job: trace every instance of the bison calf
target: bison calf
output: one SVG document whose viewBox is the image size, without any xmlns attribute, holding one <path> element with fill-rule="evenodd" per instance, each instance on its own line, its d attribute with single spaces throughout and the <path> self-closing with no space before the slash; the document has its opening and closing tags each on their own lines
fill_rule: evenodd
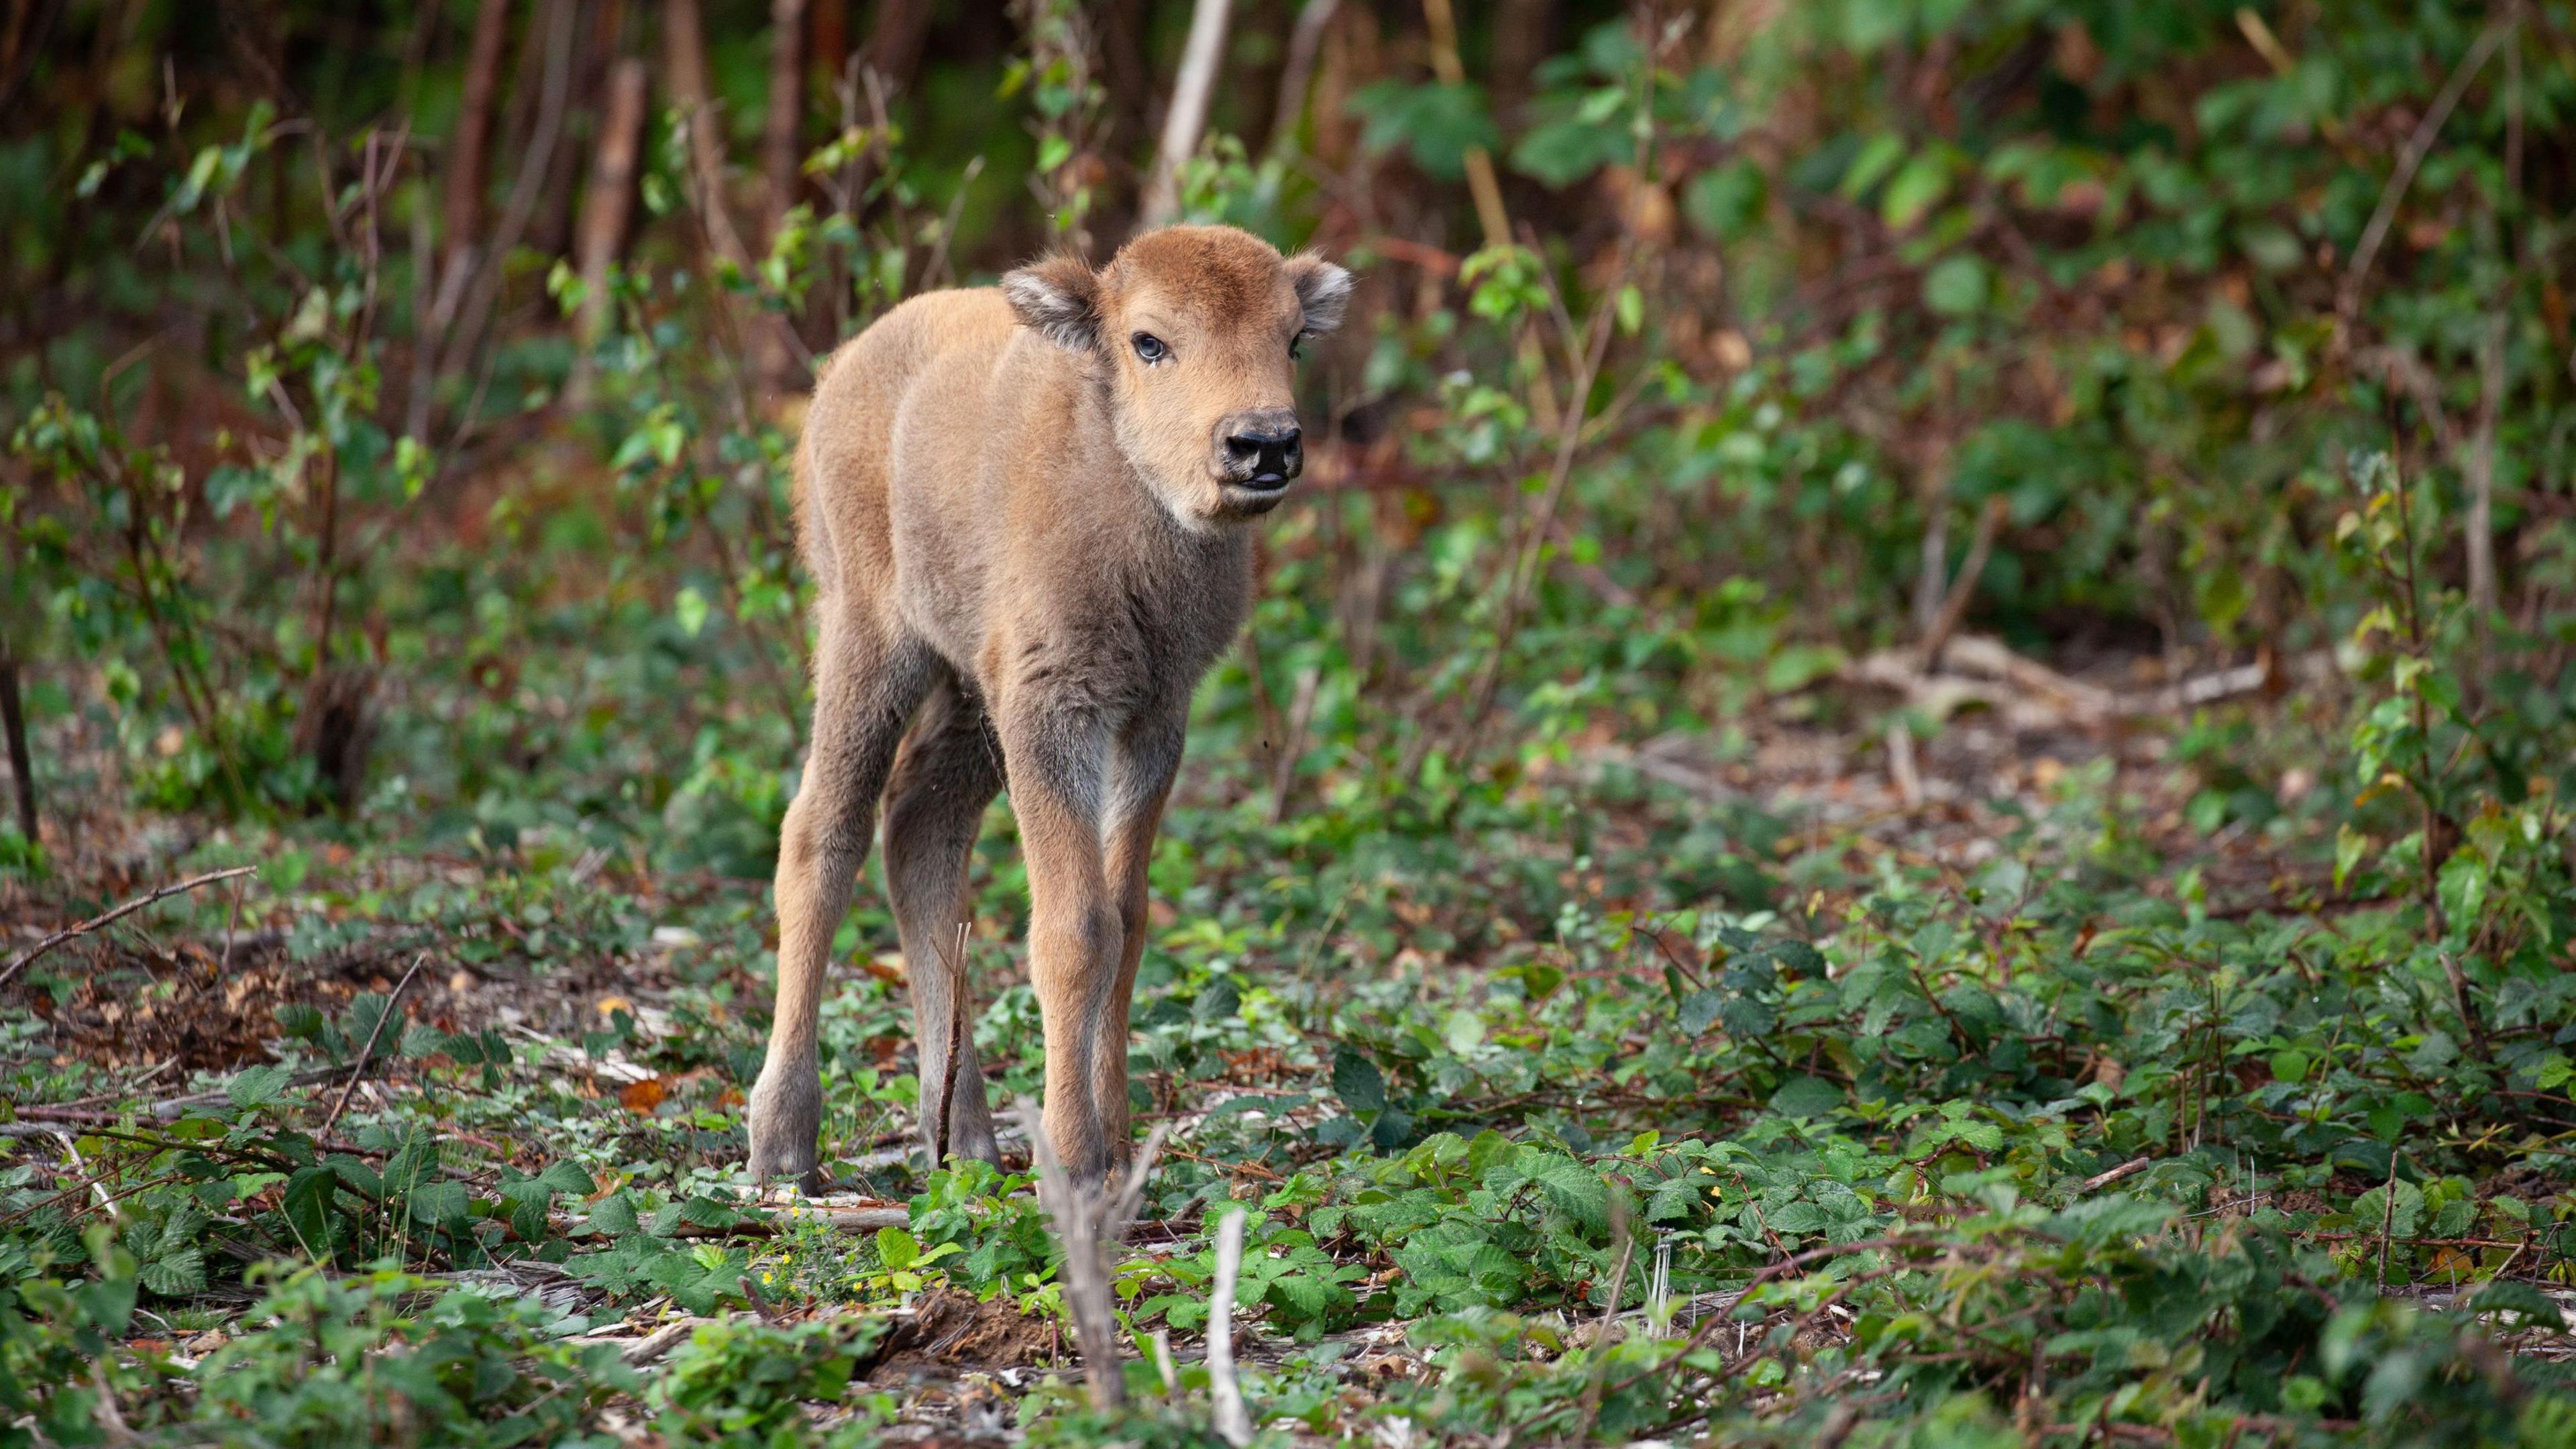
<svg viewBox="0 0 2576 1449">
<path fill-rule="evenodd" d="M 1029 957 L 1045 1030 L 1045 1127 L 1067 1167 L 1094 1182 L 1130 1155 L 1126 1057 L 1130 1000 L 1145 927 L 1148 862 L 1197 679 L 1238 630 L 1249 605 L 1253 522 L 1276 507 L 1303 464 L 1291 386 L 1297 343 L 1337 327 L 1352 283 L 1346 270 L 1311 256 L 1286 257 L 1243 231 L 1196 227 L 1159 230 L 1132 240 L 1104 269 L 1056 258 L 1008 274 L 999 288 L 936 292 L 907 301 L 837 351 L 819 378 L 797 455 L 799 536 L 818 587 L 812 742 L 802 786 L 785 818 L 775 887 L 780 929 L 776 1010 L 765 1065 L 750 1098 L 750 1168 L 759 1177 L 815 1173 L 821 1097 L 814 1037 L 829 951 L 885 795 L 885 871 L 914 1000 L 923 1134 L 932 1154 L 995 1155 L 991 1120 L 955 943 L 968 910 L 966 867 L 983 809 L 1007 782 L 1033 894 Z"/>
</svg>

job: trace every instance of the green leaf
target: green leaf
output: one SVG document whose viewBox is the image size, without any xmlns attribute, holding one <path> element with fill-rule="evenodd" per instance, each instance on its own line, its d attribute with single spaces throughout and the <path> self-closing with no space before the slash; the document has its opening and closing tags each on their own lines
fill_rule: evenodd
<svg viewBox="0 0 2576 1449">
<path fill-rule="evenodd" d="M 1977 257 L 1955 253 L 1935 264 L 1926 274 L 1923 289 L 1925 304 L 1938 314 L 1955 317 L 1965 316 L 1979 310 L 1987 302 L 1988 276 L 1986 267 Z"/>
<path fill-rule="evenodd" d="M 361 1159 L 342 1153 L 334 1153 L 324 1159 L 322 1165 L 330 1168 L 340 1183 L 370 1200 L 383 1198 L 385 1191 L 385 1184 L 377 1172 Z"/>
<path fill-rule="evenodd" d="M 634 1233 L 638 1230 L 638 1220 L 631 1194 L 623 1189 L 591 1205 L 587 1224 L 593 1232 L 615 1238 Z"/>
<path fill-rule="evenodd" d="M 1838 188 L 1844 200 L 1859 201 L 1906 157 L 1907 145 L 1903 136 L 1893 133 L 1881 133 L 1872 137 L 1857 151 Z"/>
<path fill-rule="evenodd" d="M 243 1070 L 226 1083 L 225 1090 L 227 1097 L 236 1108 L 248 1109 L 266 1105 L 278 1100 L 295 1075 L 287 1067 L 276 1065 L 260 1065 Z"/>
<path fill-rule="evenodd" d="M 137 1273 L 137 1280 L 143 1288 L 164 1297 L 180 1297 L 204 1291 L 208 1284 L 203 1257 L 199 1249 L 191 1246 L 177 1249 L 163 1256 L 144 1262 Z"/>
<path fill-rule="evenodd" d="M 584 1197 L 595 1191 L 597 1186 L 587 1172 L 570 1161 L 558 1161 L 549 1165 L 537 1178 L 555 1192 Z"/>
<path fill-rule="evenodd" d="M 2360 863 L 2370 846 L 2369 838 L 2349 823 L 2338 825 L 2335 846 L 2333 880 L 2335 888 L 2339 891 L 2344 890 L 2352 871 Z"/>
<path fill-rule="evenodd" d="M 879 1229 L 875 1240 L 879 1259 L 886 1268 L 892 1271 L 902 1271 L 912 1266 L 921 1257 L 919 1244 L 912 1234 L 900 1227 L 888 1226 Z"/>
<path fill-rule="evenodd" d="M 1541 1158 L 1530 1171 L 1555 1205 L 1578 1221 L 1587 1232 L 1596 1233 L 1607 1231 L 1608 1189 L 1601 1176 L 1586 1165 L 1552 1154 L 1531 1154 Z"/>
<path fill-rule="evenodd" d="M 1678 1014 L 1680 1028 L 1687 1037 L 1701 1036 L 1717 1020 L 1727 1001 L 1726 993 L 1713 987 L 1692 991 L 1682 999 Z"/>
<path fill-rule="evenodd" d="M 1812 1076 L 1803 1075 L 1791 1078 L 1774 1093 L 1769 1104 L 1772 1110 L 1793 1118 L 1823 1118 L 1836 1110 L 1844 1103 L 1844 1091 L 1834 1083 Z"/>
<path fill-rule="evenodd" d="M 407 1213 L 414 1223 L 437 1227 L 461 1227 L 467 1219 L 468 1199 L 465 1185 L 457 1182 L 440 1181 L 421 1184 L 410 1193 L 407 1200 Z"/>
<path fill-rule="evenodd" d="M 1500 138 L 1485 110 L 1482 93 L 1469 85 L 1411 84 L 1389 79 L 1364 87 L 1352 96 L 1348 109 L 1365 120 L 1360 144 L 1371 154 L 1403 149 L 1426 174 L 1446 182 L 1464 176 L 1466 152 L 1473 149 L 1492 150 Z"/>
<path fill-rule="evenodd" d="M 709 617 L 710 607 L 707 598 L 694 586 L 683 586 L 674 598 L 674 616 L 683 634 L 694 639 L 703 631 Z"/>
<path fill-rule="evenodd" d="M 1892 179 L 1881 198 L 1881 216 L 1888 226 L 1898 231 L 1911 230 L 1948 189 L 1951 181 L 1951 167 L 1945 154 L 1937 149 L 1916 153 Z"/>
<path fill-rule="evenodd" d="M 1740 159 L 1708 169 L 1695 176 L 1684 191 L 1682 209 L 1695 226 L 1710 236 L 1721 241 L 1738 240 L 1757 227 L 1768 207 L 1768 179 L 1751 159 Z"/>
<path fill-rule="evenodd" d="M 1346 1043 L 1337 1043 L 1332 1064 L 1332 1084 L 1336 1096 L 1354 1112 L 1382 1111 L 1387 1105 L 1384 1077 L 1375 1063 Z"/>
<path fill-rule="evenodd" d="M 1241 1010 L 1241 992 L 1233 981 L 1221 976 L 1212 980 L 1191 1002 L 1190 1018 L 1203 1026 L 1233 1020 Z"/>
<path fill-rule="evenodd" d="M 281 1196 L 281 1204 L 285 1217 L 306 1251 L 318 1256 L 327 1254 L 331 1247 L 330 1223 L 337 1181 L 336 1174 L 328 1167 L 312 1166 L 299 1169 L 290 1176 Z"/>
<path fill-rule="evenodd" d="M 1578 116 L 1544 123 L 1532 128 L 1514 148 L 1510 159 L 1514 169 L 1550 188 L 1563 189 L 1592 175 L 1604 166 L 1629 160 L 1634 146 L 1625 126 Z M 1615 90 L 1606 93 L 1614 103 L 1624 97 Z"/>
</svg>

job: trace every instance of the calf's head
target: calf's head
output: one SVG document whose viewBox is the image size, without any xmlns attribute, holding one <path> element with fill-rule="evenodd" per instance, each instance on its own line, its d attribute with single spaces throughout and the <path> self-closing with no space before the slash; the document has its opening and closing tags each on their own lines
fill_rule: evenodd
<svg viewBox="0 0 2576 1449">
<path fill-rule="evenodd" d="M 1174 516 L 1193 527 L 1258 516 L 1275 507 L 1303 468 L 1302 438 L 1293 405 L 1294 362 L 1300 342 L 1328 334 L 1340 324 L 1353 279 L 1345 269 L 1310 255 L 1284 257 L 1262 240 L 1231 227 L 1171 227 L 1140 235 L 1097 271 L 1076 258 L 1059 257 L 1013 271 L 1002 280 L 1005 294 L 1021 322 L 1082 357 L 1104 396 L 1119 448 Z"/>
</svg>

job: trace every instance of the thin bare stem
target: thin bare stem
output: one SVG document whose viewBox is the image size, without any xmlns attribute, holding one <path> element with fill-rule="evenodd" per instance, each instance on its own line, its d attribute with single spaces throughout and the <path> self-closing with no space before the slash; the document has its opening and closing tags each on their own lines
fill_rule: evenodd
<svg viewBox="0 0 2576 1449">
<path fill-rule="evenodd" d="M 1219 1223 L 1214 1280 L 1210 1305 L 1206 1359 L 1209 1376 L 1214 1431 L 1230 1445 L 1243 1446 L 1251 1439 L 1251 1428 L 1236 1373 L 1232 1348 L 1232 1317 L 1244 1238 L 1245 1212 L 1239 1209 L 1225 1215 Z"/>
<path fill-rule="evenodd" d="M 334 1105 L 321 1124 L 319 1133 L 326 1134 L 344 1112 L 370 1063 L 387 1024 L 395 1017 L 402 994 L 429 959 L 429 953 L 423 952 L 418 956 L 390 994 L 365 1043 L 348 1080 Z"/>
</svg>

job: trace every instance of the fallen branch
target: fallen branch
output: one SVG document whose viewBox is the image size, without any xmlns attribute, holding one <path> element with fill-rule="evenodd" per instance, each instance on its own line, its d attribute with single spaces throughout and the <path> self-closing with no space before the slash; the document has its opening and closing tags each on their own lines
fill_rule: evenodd
<svg viewBox="0 0 2576 1449">
<path fill-rule="evenodd" d="M 689 1336 L 700 1324 L 717 1321 L 709 1318 L 690 1317 L 668 1324 L 624 1349 L 622 1355 L 626 1363 L 632 1366 L 638 1366 L 655 1361 Z"/>
<path fill-rule="evenodd" d="M 777 1218 L 752 1221 L 721 1227 L 704 1227 L 683 1223 L 671 1236 L 682 1238 L 771 1237 L 798 1222 L 819 1222 L 838 1232 L 872 1232 L 885 1227 L 904 1227 L 909 1225 L 909 1209 L 899 1206 L 875 1208 L 841 1209 L 783 1215 Z"/>
<path fill-rule="evenodd" d="M 821 1209 L 790 1209 L 769 1217 L 721 1225 L 679 1224 L 666 1236 L 682 1239 L 771 1238 L 799 1223 L 818 1223 L 834 1231 L 851 1233 L 872 1232 L 887 1227 L 903 1227 L 909 1225 L 909 1210 L 900 1204 L 862 1207 Z M 554 1230 L 567 1234 L 579 1234 L 588 1230 L 589 1218 L 557 1218 Z"/>
<path fill-rule="evenodd" d="M 21 1121 L 0 1122 L 0 1138 L 27 1139 L 53 1135 L 59 1122 L 78 1129 L 81 1136 L 133 1144 L 161 1151 L 192 1147 L 193 1143 L 126 1130 L 114 1125 L 114 1114 L 85 1112 L 78 1116 L 29 1107 L 20 1111 Z M 389 1151 L 326 1137 L 309 1138 L 311 1146 L 325 1152 L 380 1158 L 391 1155 Z M 274 1152 L 244 1148 L 234 1150 L 245 1159 L 254 1159 L 291 1169 L 301 1164 Z"/>
<path fill-rule="evenodd" d="M 244 865 L 208 873 L 162 887 L 116 907 L 98 916 L 59 931 L 43 939 L 0 969 L 0 986 L 4 986 L 18 975 L 25 967 L 66 942 L 94 931 L 171 896 L 188 892 L 208 884 L 253 873 L 257 866 Z"/>
<path fill-rule="evenodd" d="M 1990 707 L 2016 728 L 2035 730 L 2106 724 L 2118 719 L 2177 713 L 2271 688 L 2280 679 L 2311 685 L 2330 678 L 2338 669 L 2331 651 L 2319 650 L 2287 660 L 2263 660 L 2208 672 L 2145 691 L 2117 691 L 2069 676 L 2018 653 L 1991 636 L 1962 634 L 1941 639 L 1940 667 L 1927 671 L 1922 646 L 1877 651 L 1840 670 L 1842 680 L 1896 690 L 1911 706 L 1937 721 L 1966 704 Z"/>
<path fill-rule="evenodd" d="M 2094 1192 L 2142 1172 L 2152 1164 L 2152 1158 L 2142 1156 L 2130 1160 L 2086 1179 L 2079 1185 L 2079 1190 L 2087 1193 Z"/>
<path fill-rule="evenodd" d="M 127 1102 L 124 1094 L 111 1094 L 58 1103 L 21 1105 L 16 1114 L 26 1119 L 113 1123 L 123 1120 L 125 1114 L 147 1115 L 163 1122 L 175 1120 L 190 1107 L 218 1103 L 228 1100 L 226 1091 L 217 1089 L 146 1102 Z M 310 1086 L 338 1075 L 336 1068 L 319 1068 L 296 1073 L 283 1084 L 290 1087 Z"/>
</svg>

